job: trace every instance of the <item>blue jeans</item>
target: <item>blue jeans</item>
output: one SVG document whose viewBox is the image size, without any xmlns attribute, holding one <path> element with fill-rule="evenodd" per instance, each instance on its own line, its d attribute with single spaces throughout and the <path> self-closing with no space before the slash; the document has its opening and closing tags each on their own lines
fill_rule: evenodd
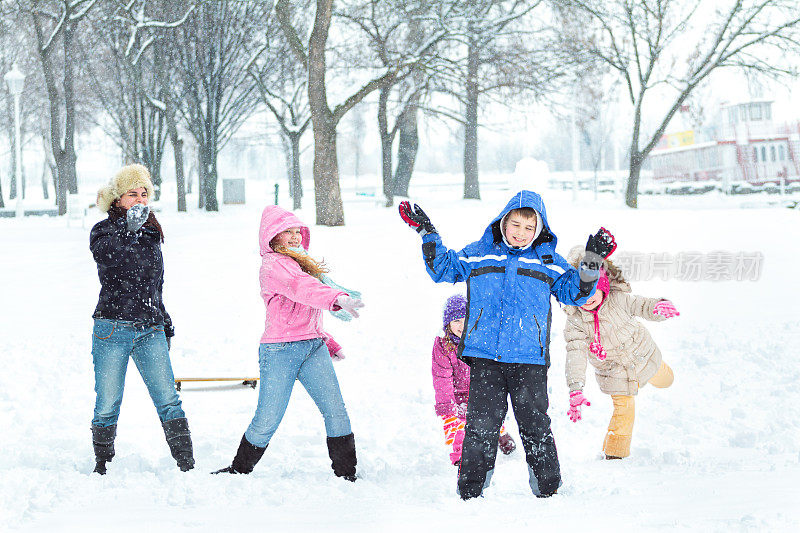
<svg viewBox="0 0 800 533">
<path fill-rule="evenodd" d="M 96 401 L 92 425 L 104 427 L 116 424 L 118 420 L 123 393 L 128 360 L 132 358 L 147 388 L 161 421 L 185 417 L 176 389 L 163 325 L 145 326 L 128 321 L 112 320 L 97 318 L 94 321 L 92 348 L 95 376 Z"/>
<path fill-rule="evenodd" d="M 258 447 L 265 447 L 277 429 L 285 413 L 295 381 L 299 380 L 316 404 L 323 417 L 328 438 L 347 435 L 352 432 L 349 419 L 329 352 L 321 338 L 307 340 L 279 343 L 262 343 L 259 348 L 260 386 L 256 412 L 245 434 L 247 441 Z"/>
</svg>

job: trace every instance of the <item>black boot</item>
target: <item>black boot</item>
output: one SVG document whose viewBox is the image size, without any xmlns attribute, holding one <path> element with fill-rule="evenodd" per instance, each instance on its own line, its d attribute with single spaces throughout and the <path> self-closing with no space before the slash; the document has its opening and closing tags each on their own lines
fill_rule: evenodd
<svg viewBox="0 0 800 533">
<path fill-rule="evenodd" d="M 212 474 L 226 473 L 235 474 L 248 474 L 252 472 L 255 466 L 264 454 L 266 447 L 259 447 L 252 444 L 243 435 L 236 454 L 231 465 L 225 468 L 212 472 Z"/>
<path fill-rule="evenodd" d="M 91 427 L 94 452 L 96 461 L 95 472 L 101 475 L 106 474 L 106 462 L 111 462 L 115 454 L 114 449 L 114 442 L 117 426 L 115 425 L 104 427 L 93 425 Z"/>
<path fill-rule="evenodd" d="M 330 457 L 332 461 L 331 465 L 336 476 L 341 477 L 349 481 L 356 481 L 356 468 L 357 460 L 353 432 L 347 435 L 336 437 L 327 437 L 327 444 Z"/>
<path fill-rule="evenodd" d="M 167 443 L 170 449 L 172 455 L 181 471 L 185 472 L 194 468 L 193 448 L 187 418 L 176 418 L 162 423 Z"/>
</svg>

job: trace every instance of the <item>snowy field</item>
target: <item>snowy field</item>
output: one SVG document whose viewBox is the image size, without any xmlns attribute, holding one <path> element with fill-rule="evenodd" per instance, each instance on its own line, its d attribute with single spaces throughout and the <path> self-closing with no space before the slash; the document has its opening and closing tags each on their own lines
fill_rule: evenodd
<svg viewBox="0 0 800 533">
<path fill-rule="evenodd" d="M 395 209 L 381 208 L 374 199 L 345 191 L 346 228 L 312 227 L 311 254 L 326 259 L 337 282 L 363 291 L 366 306 L 361 319 L 348 324 L 326 317 L 327 328 L 344 347 L 347 359 L 336 366 L 356 437 L 360 479 L 355 485 L 333 477 L 321 417 L 298 384 L 285 417 L 265 455 L 251 476 L 211 476 L 208 472 L 228 465 L 254 410 L 257 392 L 246 387 L 185 385 L 181 395 L 193 434 L 197 469 L 181 474 L 169 454 L 157 416 L 134 365 L 130 364 L 116 443 L 117 454 L 105 477 L 89 474 L 94 466 L 89 426 L 94 402 L 90 320 L 99 289 L 95 265 L 88 249 L 88 231 L 100 214 L 92 214 L 83 229 L 54 218 L 0 219 L 0 337 L 5 343 L 0 358 L 0 529 L 35 531 L 498 531 L 800 531 L 800 337 L 797 271 L 800 264 L 800 211 L 767 205 L 766 198 L 641 198 L 641 210 L 629 210 L 608 194 L 595 203 L 589 191 L 573 202 L 570 192 L 542 191 L 562 255 L 602 224 L 616 233 L 620 252 L 662 253 L 730 251 L 764 254 L 758 281 L 685 281 L 656 279 L 633 282 L 634 293 L 672 298 L 682 316 L 649 327 L 677 378 L 671 389 L 644 388 L 639 396 L 631 457 L 623 461 L 603 461 L 600 449 L 612 404 L 589 375 L 585 394 L 592 403 L 579 424 L 570 423 L 564 371 L 563 314 L 556 306 L 553 323 L 550 411 L 565 484 L 552 499 L 536 499 L 530 493 L 522 450 L 498 458 L 493 483 L 483 498 L 463 503 L 455 494 L 456 469 L 449 464 L 440 421 L 434 416 L 429 356 L 445 298 L 465 286 L 434 285 L 424 272 L 418 236 L 401 223 Z M 257 351 L 265 313 L 259 296 L 257 227 L 270 191 L 250 182 L 247 206 L 223 206 L 221 212 L 179 214 L 167 202 L 158 214 L 165 231 L 165 301 L 176 327 L 171 354 L 176 376 L 257 376 Z M 483 189 L 483 201 L 460 201 L 460 185 L 412 188 L 449 247 L 458 248 L 476 239 L 514 192 L 496 181 Z M 310 194 L 300 218 L 313 224 L 314 214 Z M 513 416 L 506 423 L 519 444 Z"/>
</svg>

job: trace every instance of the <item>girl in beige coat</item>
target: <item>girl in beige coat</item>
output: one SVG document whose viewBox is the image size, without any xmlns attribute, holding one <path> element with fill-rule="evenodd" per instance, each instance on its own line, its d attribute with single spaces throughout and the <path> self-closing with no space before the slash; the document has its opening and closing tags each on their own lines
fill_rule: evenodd
<svg viewBox="0 0 800 533">
<path fill-rule="evenodd" d="M 607 258 L 603 263 L 596 291 L 582 307 L 566 306 L 567 320 L 564 333 L 567 344 L 566 378 L 570 391 L 570 409 L 568 413 L 573 423 L 581 419 L 580 405 L 591 405 L 582 392 L 585 382 L 587 360 L 592 364 L 601 391 L 612 396 L 614 410 L 603 445 L 606 459 L 620 459 L 629 455 L 634 418 L 634 398 L 640 388 L 649 383 L 658 388 L 670 387 L 674 379 L 672 369 L 663 362 L 661 353 L 647 330 L 637 317 L 653 321 L 661 321 L 680 314 L 669 300 L 631 295 L 631 288 L 619 269 Z M 569 254 L 568 261 L 577 266 L 584 250 L 575 247 Z"/>
</svg>

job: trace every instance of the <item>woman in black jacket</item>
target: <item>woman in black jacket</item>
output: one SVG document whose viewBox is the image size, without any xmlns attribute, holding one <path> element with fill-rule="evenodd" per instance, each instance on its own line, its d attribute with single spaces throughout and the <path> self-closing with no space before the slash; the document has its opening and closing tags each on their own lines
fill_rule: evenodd
<svg viewBox="0 0 800 533">
<path fill-rule="evenodd" d="M 161 421 L 171 453 L 182 472 L 194 467 L 192 443 L 187 420 L 176 390 L 169 354 L 170 340 L 174 333 L 171 319 L 162 302 L 163 260 L 160 247 L 164 239 L 162 228 L 147 206 L 154 192 L 148 169 L 137 164 L 123 167 L 110 183 L 98 192 L 97 206 L 109 216 L 95 225 L 90 233 L 90 248 L 97 265 L 101 288 L 98 303 L 93 315 L 94 323 L 92 349 L 95 374 L 96 401 L 92 423 L 92 433 L 96 464 L 94 472 L 105 475 L 107 462 L 114 457 L 114 442 L 128 360 L 132 358 L 147 387 Z"/>
</svg>

